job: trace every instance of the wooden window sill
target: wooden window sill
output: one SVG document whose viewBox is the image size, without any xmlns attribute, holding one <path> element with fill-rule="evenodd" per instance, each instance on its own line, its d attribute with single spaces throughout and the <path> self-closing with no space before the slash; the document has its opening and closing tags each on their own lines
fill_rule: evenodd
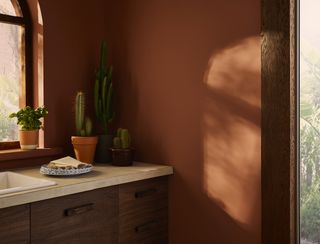
<svg viewBox="0 0 320 244">
<path fill-rule="evenodd" d="M 0 153 L 0 170 L 3 169 L 17 168 L 24 167 L 40 165 L 46 163 L 47 163 L 53 159 L 57 158 L 62 155 L 62 148 L 37 148 L 39 149 L 31 150 L 23 150 L 19 149 L 1 150 Z"/>
</svg>

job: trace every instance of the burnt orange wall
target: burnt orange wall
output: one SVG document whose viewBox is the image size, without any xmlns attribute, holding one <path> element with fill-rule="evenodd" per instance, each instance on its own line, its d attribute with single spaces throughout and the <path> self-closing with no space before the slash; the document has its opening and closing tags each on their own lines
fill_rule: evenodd
<svg viewBox="0 0 320 244">
<path fill-rule="evenodd" d="M 54 0 L 39 0 L 43 17 L 44 31 L 44 103 L 49 109 L 49 114 L 45 121 L 45 146 L 62 146 L 66 152 L 72 152 L 72 147 L 70 141 L 70 136 L 74 134 L 74 98 L 77 91 L 81 90 L 87 92 L 88 110 L 90 115 L 92 115 L 92 89 L 94 81 L 95 68 L 98 63 L 100 43 L 102 39 L 106 39 L 106 35 L 108 31 L 106 28 L 106 15 L 107 1 L 103 0 L 90 0 L 90 4 L 86 1 L 63 0 L 63 2 Z"/>
<path fill-rule="evenodd" d="M 98 56 L 98 51 L 102 37 L 108 40 L 110 48 L 110 55 L 115 68 L 116 109 L 117 113 L 116 125 L 130 128 L 137 154 L 135 159 L 148 162 L 165 163 L 174 166 L 175 174 L 170 178 L 169 201 L 169 238 L 171 244 L 247 244 L 260 243 L 260 56 L 260 0 L 229 1 L 207 0 L 133 0 L 107 1 L 101 0 L 81 1 L 66 0 L 62 2 L 54 0 L 40 0 L 44 22 L 45 103 L 51 111 L 46 121 L 46 133 L 45 142 L 47 146 L 63 146 L 68 153 L 72 150 L 69 140 L 74 131 L 73 118 L 73 101 L 76 91 L 81 89 L 87 92 L 90 107 L 93 74 Z"/>
<path fill-rule="evenodd" d="M 108 21 L 113 27 L 114 31 L 109 40 L 112 44 L 112 55 L 115 66 L 115 85 L 118 95 L 117 100 L 118 124 L 123 127 L 128 127 L 132 133 L 133 144 L 137 152 L 136 159 L 141 161 L 171 164 L 176 172 L 170 179 L 169 222 L 169 235 L 170 243 L 177 244 L 219 244 L 260 243 L 260 37 L 260 0 L 229 1 L 207 0 L 198 1 L 192 0 L 123 0 L 113 4 L 113 14 Z"/>
</svg>

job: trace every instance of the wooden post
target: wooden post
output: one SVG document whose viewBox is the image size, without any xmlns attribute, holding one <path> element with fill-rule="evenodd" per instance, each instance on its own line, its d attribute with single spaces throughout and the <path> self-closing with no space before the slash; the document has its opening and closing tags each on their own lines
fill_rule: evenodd
<svg viewBox="0 0 320 244">
<path fill-rule="evenodd" d="M 297 222 L 297 110 L 296 41 L 296 10 L 297 4 L 295 0 L 262 0 L 262 115 L 262 244 L 296 244 L 298 239 Z"/>
</svg>

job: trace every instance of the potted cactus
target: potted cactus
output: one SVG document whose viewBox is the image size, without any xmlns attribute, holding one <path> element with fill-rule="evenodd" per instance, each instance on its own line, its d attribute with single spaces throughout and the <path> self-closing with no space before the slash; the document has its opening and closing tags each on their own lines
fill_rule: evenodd
<svg viewBox="0 0 320 244">
<path fill-rule="evenodd" d="M 111 157 L 110 153 L 108 149 L 112 146 L 112 142 L 113 136 L 110 132 L 110 125 L 114 117 L 114 113 L 112 104 L 113 100 L 113 92 L 112 77 L 113 67 L 111 66 L 107 67 L 105 63 L 106 57 L 106 44 L 104 41 L 101 46 L 100 55 L 100 63 L 96 73 L 96 77 L 94 91 L 94 101 L 95 113 L 98 120 L 102 126 L 103 130 L 102 134 L 98 136 L 98 143 L 95 157 L 95 161 L 101 163 L 107 163 L 111 161 Z"/>
<path fill-rule="evenodd" d="M 92 122 L 90 118 L 85 116 L 85 94 L 82 92 L 78 92 L 76 96 L 75 103 L 75 118 L 76 132 L 76 136 L 72 136 L 71 139 L 73 145 L 76 158 L 81 162 L 88 163 L 92 164 L 93 162 L 97 141 L 97 136 L 91 136 L 92 132 Z"/>
<path fill-rule="evenodd" d="M 117 136 L 113 138 L 113 147 L 109 149 L 112 153 L 112 164 L 116 166 L 128 166 L 132 165 L 133 159 L 133 150 L 131 147 L 131 138 L 129 133 L 127 129 L 118 128 L 117 132 Z"/>
<path fill-rule="evenodd" d="M 36 109 L 34 109 L 28 106 L 24 107 L 26 108 L 21 109 L 16 113 L 11 113 L 8 118 L 17 118 L 17 124 L 21 126 L 19 133 L 20 146 L 22 150 L 28 150 L 35 149 L 38 147 L 39 135 L 39 129 L 42 128 L 42 122 L 39 120 L 43 117 L 48 114 L 48 109 L 45 107 L 40 107 Z"/>
</svg>

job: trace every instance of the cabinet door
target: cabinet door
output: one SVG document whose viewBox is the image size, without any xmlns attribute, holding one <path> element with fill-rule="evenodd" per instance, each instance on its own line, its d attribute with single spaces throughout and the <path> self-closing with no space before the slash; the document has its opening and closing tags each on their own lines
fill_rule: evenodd
<svg viewBox="0 0 320 244">
<path fill-rule="evenodd" d="M 21 205 L 19 206 L 0 209 L 0 243 L 5 244 L 13 243 L 18 244 L 22 244 L 30 243 L 29 238 L 30 234 L 30 224 L 29 219 L 30 219 L 29 215 L 30 211 L 29 205 Z"/>
<path fill-rule="evenodd" d="M 117 230 L 118 204 L 118 191 L 117 187 L 109 187 L 92 191 L 76 194 L 39 202 L 31 204 L 31 237 L 32 243 L 47 244 L 52 243 L 57 244 L 61 243 L 65 244 L 78 243 L 76 244 L 86 243 L 84 244 L 92 243 L 97 244 L 101 243 L 106 244 L 113 244 L 117 242 Z"/>
<path fill-rule="evenodd" d="M 132 183 L 124 184 L 119 186 L 119 243 L 124 244 L 149 244 L 167 243 L 167 213 L 168 200 L 167 183 L 167 176 L 153 179 L 140 181 Z"/>
</svg>

